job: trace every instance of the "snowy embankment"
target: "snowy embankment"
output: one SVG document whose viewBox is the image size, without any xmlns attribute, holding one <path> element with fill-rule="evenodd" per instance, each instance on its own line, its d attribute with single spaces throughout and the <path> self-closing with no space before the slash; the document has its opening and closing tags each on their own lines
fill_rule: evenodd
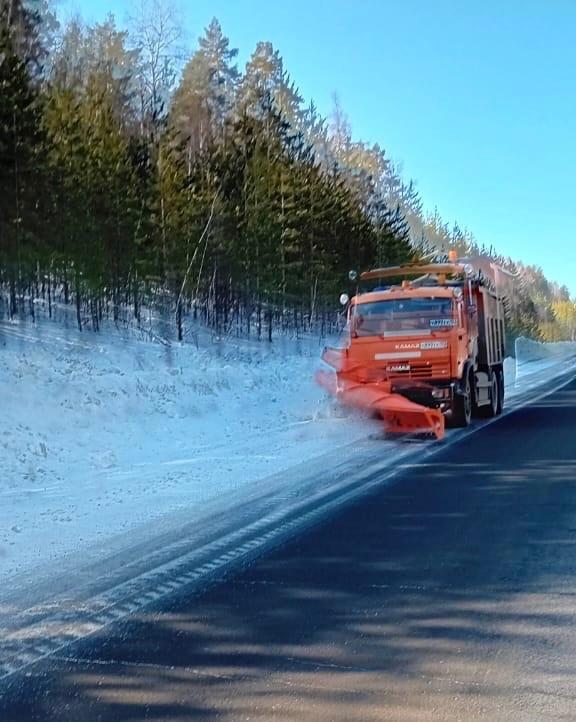
<svg viewBox="0 0 576 722">
<path fill-rule="evenodd" d="M 6 578 L 86 548 L 178 510 L 190 509 L 226 495 L 306 460 L 329 454 L 375 430 L 369 422 L 341 414 L 312 381 L 321 348 L 320 341 L 276 342 L 271 346 L 248 341 L 215 342 L 205 338 L 200 346 L 152 344 L 113 330 L 100 334 L 79 333 L 55 323 L 24 324 L 0 322 L 0 577 Z M 506 368 L 509 395 L 548 379 L 552 368 L 560 369 L 576 347 L 555 350 L 531 345 L 519 365 L 509 359 Z"/>
<path fill-rule="evenodd" d="M 116 334 L 79 333 L 48 321 L 34 325 L 0 322 L 0 577 L 12 575 L 171 512 L 197 505 L 356 439 L 367 433 L 362 421 L 343 418 L 311 380 L 321 349 L 319 342 L 259 344 L 251 341 L 218 343 L 206 339 L 199 348 L 189 345 L 166 346 Z"/>
</svg>

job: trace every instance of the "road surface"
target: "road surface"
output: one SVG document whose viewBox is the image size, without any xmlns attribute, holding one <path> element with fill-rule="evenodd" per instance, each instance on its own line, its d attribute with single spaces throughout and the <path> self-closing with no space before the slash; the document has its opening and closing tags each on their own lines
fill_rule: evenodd
<svg viewBox="0 0 576 722">
<path fill-rule="evenodd" d="M 301 537 L 199 595 L 180 594 L 30 668 L 0 689 L 0 720 L 74 722 L 227 720 L 282 720 L 410 722 L 447 721 L 535 722 L 576 719 L 576 385 L 576 381 L 544 399 L 505 417 L 407 471 L 390 487 L 385 487 L 343 509 Z"/>
</svg>

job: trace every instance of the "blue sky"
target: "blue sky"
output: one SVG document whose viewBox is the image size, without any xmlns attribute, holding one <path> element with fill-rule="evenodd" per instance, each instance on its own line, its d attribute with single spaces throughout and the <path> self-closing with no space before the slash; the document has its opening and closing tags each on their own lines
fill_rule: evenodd
<svg viewBox="0 0 576 722">
<path fill-rule="evenodd" d="M 281 52 L 287 69 L 307 99 L 313 98 L 322 112 L 330 112 L 332 93 L 337 92 L 357 138 L 381 144 L 393 159 L 402 163 L 405 177 L 415 178 L 427 209 L 437 206 L 442 216 L 472 230 L 480 241 L 525 262 L 541 265 L 550 278 L 567 285 L 576 296 L 576 21 L 575 0 L 505 0 L 401 0 L 289 0 L 181 0 L 183 24 L 191 50 L 210 19 L 216 15 L 243 65 L 258 40 L 270 40 Z M 99 20 L 108 12 L 113 12 L 122 24 L 130 7 L 130 0 L 59 0 L 60 14 L 65 15 L 73 9 L 89 20 Z"/>
</svg>

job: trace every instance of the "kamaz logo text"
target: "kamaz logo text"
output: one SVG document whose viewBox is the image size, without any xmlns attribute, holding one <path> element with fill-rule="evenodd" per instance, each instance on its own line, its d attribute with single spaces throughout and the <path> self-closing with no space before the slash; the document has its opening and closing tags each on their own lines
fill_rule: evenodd
<svg viewBox="0 0 576 722">
<path fill-rule="evenodd" d="M 409 350 L 420 349 L 420 344 L 418 343 L 400 343 L 395 345 L 395 349 L 398 350 Z"/>
</svg>

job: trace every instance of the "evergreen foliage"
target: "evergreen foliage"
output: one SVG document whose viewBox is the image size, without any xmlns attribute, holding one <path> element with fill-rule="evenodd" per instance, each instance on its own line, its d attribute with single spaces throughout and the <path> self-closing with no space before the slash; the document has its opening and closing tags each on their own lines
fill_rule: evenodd
<svg viewBox="0 0 576 722">
<path fill-rule="evenodd" d="M 279 53 L 269 42 L 258 43 L 242 74 L 237 68 L 237 53 L 214 18 L 178 78 L 175 46 L 179 33 L 173 17 L 159 6 L 146 15 L 144 5 L 133 34 L 117 28 L 113 17 L 89 27 L 75 18 L 57 32 L 44 0 L 26 4 L 21 0 L 0 0 L 0 302 L 11 315 L 34 310 L 33 300 L 44 299 L 50 308 L 55 296 L 75 306 L 78 326 L 96 328 L 105 313 L 119 321 L 129 311 L 139 321 L 143 305 L 167 307 L 180 339 L 185 336 L 185 316 L 191 313 L 221 330 L 272 337 L 273 328 L 309 326 L 331 309 L 350 269 L 395 263 L 455 248 L 463 254 L 484 252 L 470 231 L 446 223 L 437 212 L 426 214 L 414 181 L 406 182 L 380 146 L 354 140 L 348 119 L 336 98 L 331 119 L 322 118 L 313 102 L 306 106 Z M 575 336 L 575 309 L 567 291 L 547 282 L 541 271 L 496 259 L 521 277 L 518 291 L 509 303 L 510 331 L 549 338 Z"/>
</svg>

